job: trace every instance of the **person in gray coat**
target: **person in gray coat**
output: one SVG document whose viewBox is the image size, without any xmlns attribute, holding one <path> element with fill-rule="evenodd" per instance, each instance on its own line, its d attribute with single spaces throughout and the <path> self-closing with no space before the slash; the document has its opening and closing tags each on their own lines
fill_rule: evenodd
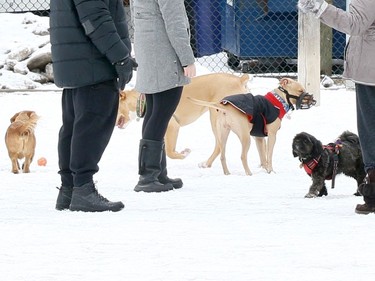
<svg viewBox="0 0 375 281">
<path fill-rule="evenodd" d="M 106 211 L 118 211 L 124 208 L 124 204 L 120 202 L 112 202 L 99 194 L 93 181 L 93 175 L 99 170 L 98 164 L 111 137 L 116 120 L 119 100 L 119 89 L 123 89 L 127 83 L 131 80 L 133 68 L 137 65 L 130 55 L 131 49 L 124 9 L 122 0 L 50 0 L 50 34 L 51 50 L 55 84 L 63 88 L 62 99 L 62 126 L 59 132 L 58 146 L 59 172 L 61 179 L 61 185 L 56 203 L 56 210 L 64 210 L 93 212 Z"/>
<path fill-rule="evenodd" d="M 338 8 L 330 4 L 323 0 L 299 0 L 298 5 L 299 9 L 305 13 L 312 13 L 323 23 L 339 31 L 351 35 L 345 49 L 344 60 L 345 58 L 343 78 L 351 79 L 355 84 L 357 113 L 357 124 L 361 147 L 367 176 L 364 183 L 359 187 L 359 191 L 363 196 L 365 204 L 358 204 L 355 209 L 356 213 L 363 214 L 375 213 L 375 62 L 375 0 L 352 0 L 347 11 Z"/>
<path fill-rule="evenodd" d="M 131 8 L 134 25 L 134 52 L 138 65 L 135 89 L 139 92 L 146 95 L 146 111 L 142 127 L 142 138 L 139 145 L 139 180 L 134 189 L 135 191 L 154 192 L 170 191 L 174 188 L 181 188 L 183 184 L 181 179 L 172 179 L 167 176 L 166 159 L 164 144 L 164 138 L 168 124 L 179 102 L 183 87 L 190 82 L 190 78 L 196 74 L 194 53 L 190 45 L 190 28 L 183 0 L 131 0 Z"/>
</svg>

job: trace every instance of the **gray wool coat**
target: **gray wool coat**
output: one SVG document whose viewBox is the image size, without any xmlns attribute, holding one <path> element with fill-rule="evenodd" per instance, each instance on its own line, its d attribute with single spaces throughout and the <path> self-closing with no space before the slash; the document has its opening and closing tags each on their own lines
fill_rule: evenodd
<svg viewBox="0 0 375 281">
<path fill-rule="evenodd" d="M 156 93 L 187 84 L 191 81 L 184 74 L 183 67 L 194 63 L 195 59 L 190 44 L 190 28 L 183 0 L 131 0 L 131 6 L 132 18 L 134 25 L 134 50 L 135 58 L 138 64 L 135 89 L 141 93 L 150 94 Z"/>
<path fill-rule="evenodd" d="M 346 12 L 331 5 L 324 4 L 323 6 L 327 6 L 320 16 L 321 22 L 337 30 L 350 35 L 350 38 L 346 47 L 344 56 L 345 62 L 345 67 L 343 77 L 350 79 L 357 83 L 366 85 L 375 86 L 375 0 L 352 0 L 348 11 Z"/>
</svg>

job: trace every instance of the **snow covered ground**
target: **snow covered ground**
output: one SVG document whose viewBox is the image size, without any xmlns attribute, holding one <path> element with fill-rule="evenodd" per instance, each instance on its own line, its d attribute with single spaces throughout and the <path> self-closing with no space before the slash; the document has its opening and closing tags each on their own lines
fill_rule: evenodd
<svg viewBox="0 0 375 281">
<path fill-rule="evenodd" d="M 112 139 L 99 165 L 101 170 L 95 177 L 100 193 L 112 200 L 123 200 L 126 209 L 117 213 L 88 213 L 64 211 L 60 212 L 54 209 L 59 183 L 57 160 L 57 135 L 61 124 L 60 91 L 29 91 L 13 93 L 0 93 L 0 134 L 4 135 L 11 116 L 21 110 L 35 110 L 41 117 L 36 129 L 37 144 L 35 160 L 42 156 L 47 158 L 47 166 L 37 166 L 36 161 L 31 164 L 31 173 L 14 175 L 10 171 L 11 165 L 4 142 L 0 147 L 0 278 L 7 281 L 32 280 L 42 281 L 71 280 L 201 281 L 314 281 L 318 280 L 333 281 L 371 280 L 375 273 L 375 227 L 373 215 L 363 216 L 354 213 L 355 204 L 362 203 L 362 198 L 353 196 L 356 188 L 355 180 L 342 176 L 337 176 L 335 189 L 329 189 L 326 198 L 304 199 L 311 181 L 292 154 L 291 144 L 294 136 L 301 131 L 309 132 L 325 143 L 332 142 L 344 129 L 356 132 L 355 93 L 340 86 L 321 90 L 321 105 L 306 111 L 294 111 L 290 119 L 284 119 L 278 136 L 274 154 L 274 173 L 268 174 L 258 168 L 259 161 L 254 141 L 249 152 L 249 163 L 254 176 L 245 176 L 240 160 L 239 140 L 231 133 L 227 148 L 227 162 L 232 175 L 224 176 L 218 158 L 211 169 L 202 169 L 197 166 L 211 154 L 214 144 L 207 113 L 194 123 L 181 129 L 178 141 L 178 150 L 188 147 L 193 151 L 185 160 L 168 160 L 169 175 L 181 177 L 185 183 L 183 189 L 159 194 L 136 193 L 132 190 L 138 179 L 137 170 L 138 143 L 140 136 L 141 122 L 133 121 L 123 130 L 115 128 Z M 20 16 L 0 14 L 1 27 L 0 60 L 5 56 L 2 51 L 15 44 L 11 38 L 27 38 L 28 30 L 20 26 Z M 263 94 L 277 85 L 277 79 L 256 77 L 248 84 L 254 94 Z M 57 89 L 52 85 L 44 85 L 37 89 Z M 9 75 L 10 80 L 19 81 L 19 76 Z M 1 68 L 2 78 L 7 71 Z"/>
</svg>

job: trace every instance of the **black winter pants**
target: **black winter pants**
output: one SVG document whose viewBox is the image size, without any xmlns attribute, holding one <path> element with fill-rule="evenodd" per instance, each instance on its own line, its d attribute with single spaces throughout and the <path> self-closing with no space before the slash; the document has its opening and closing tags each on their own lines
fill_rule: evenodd
<svg viewBox="0 0 375 281">
<path fill-rule="evenodd" d="M 59 172 L 63 186 L 80 186 L 93 180 L 93 176 L 99 169 L 98 164 L 111 137 L 115 125 L 118 109 L 119 93 L 115 79 L 101 83 L 73 89 L 64 89 L 62 96 L 62 126 L 59 132 L 58 146 L 59 168 Z"/>
<path fill-rule="evenodd" d="M 357 112 L 357 123 L 358 131 L 362 152 L 366 172 L 370 169 L 375 168 L 375 86 L 368 86 L 360 84 L 355 85 L 356 90 Z"/>
<path fill-rule="evenodd" d="M 184 87 L 177 87 L 158 93 L 150 94 L 146 94 L 146 112 L 144 118 L 142 129 L 142 138 L 150 140 L 161 141 L 163 140 L 167 129 L 168 124 L 180 100 L 183 88 Z"/>
</svg>

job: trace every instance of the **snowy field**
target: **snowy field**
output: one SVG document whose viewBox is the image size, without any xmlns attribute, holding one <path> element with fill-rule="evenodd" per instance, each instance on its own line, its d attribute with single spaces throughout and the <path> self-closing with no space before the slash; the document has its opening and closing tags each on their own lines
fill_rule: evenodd
<svg viewBox="0 0 375 281">
<path fill-rule="evenodd" d="M 375 275 L 375 227 L 373 215 L 364 216 L 353 213 L 356 204 L 363 202 L 361 197 L 355 197 L 356 183 L 352 178 L 337 176 L 335 189 L 329 189 L 326 198 L 304 199 L 311 181 L 292 154 L 292 138 L 301 131 L 310 132 L 325 144 L 335 140 L 344 129 L 356 132 L 355 93 L 339 85 L 321 91 L 321 105 L 306 111 L 294 111 L 289 119 L 285 118 L 278 135 L 274 155 L 274 173 L 268 174 L 258 168 L 259 161 L 254 141 L 249 152 L 249 164 L 254 176 L 245 176 L 240 160 L 240 144 L 235 135 L 231 133 L 227 147 L 227 160 L 231 175 L 225 177 L 218 158 L 211 169 L 200 169 L 198 163 L 206 160 L 213 150 L 214 142 L 207 113 L 194 123 L 181 129 L 178 140 L 178 151 L 188 147 L 193 151 L 185 160 L 168 160 L 169 175 L 181 177 L 185 183 L 182 189 L 160 194 L 135 193 L 133 189 L 138 180 L 137 169 L 138 143 L 140 138 L 141 122 L 133 121 L 123 130 L 115 128 L 112 139 L 99 165 L 100 171 L 95 177 L 100 192 L 110 200 L 123 200 L 125 209 L 117 213 L 88 213 L 54 210 L 59 184 L 57 160 L 57 134 L 61 125 L 60 92 L 41 90 L 56 89 L 53 85 L 39 86 L 40 91 L 0 93 L 0 134 L 5 135 L 11 115 L 22 110 L 34 110 L 41 116 L 36 129 L 37 144 L 35 159 L 46 156 L 48 163 L 45 167 L 32 163 L 31 173 L 14 175 L 10 171 L 11 165 L 4 142 L 0 147 L 0 279 L 8 281 L 124 280 L 139 281 L 281 281 L 359 281 L 372 280 Z M 21 16 L 0 15 L 1 24 L 0 61 L 5 58 L 4 50 L 28 37 L 28 29 L 21 26 Z M 276 79 L 255 77 L 248 83 L 253 94 L 264 94 L 278 84 Z M 10 83 L 21 79 L 2 68 L 0 82 L 6 76 Z M 206 71 L 199 66 L 199 73 Z"/>
</svg>

